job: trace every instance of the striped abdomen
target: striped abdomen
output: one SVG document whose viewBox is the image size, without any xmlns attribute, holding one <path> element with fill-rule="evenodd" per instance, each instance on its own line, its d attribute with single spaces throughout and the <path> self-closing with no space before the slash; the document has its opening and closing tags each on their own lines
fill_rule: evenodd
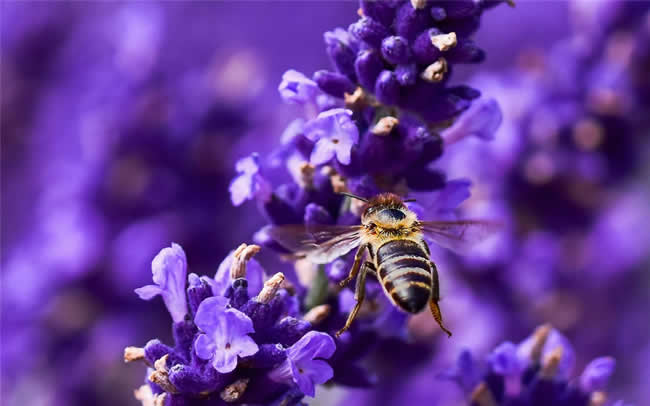
<svg viewBox="0 0 650 406">
<path fill-rule="evenodd" d="M 411 313 L 416 313 L 423 309 L 427 304 L 431 294 L 432 282 L 432 272 L 428 256 L 421 245 L 411 240 L 392 240 L 384 244 L 377 250 L 376 259 L 377 273 L 380 281 L 396 305 Z"/>
</svg>

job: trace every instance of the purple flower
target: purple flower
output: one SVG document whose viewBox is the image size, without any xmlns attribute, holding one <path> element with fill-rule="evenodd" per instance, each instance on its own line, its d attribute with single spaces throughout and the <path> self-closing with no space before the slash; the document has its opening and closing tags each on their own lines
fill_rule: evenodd
<svg viewBox="0 0 650 406">
<path fill-rule="evenodd" d="M 580 386 L 583 391 L 588 392 L 604 390 L 612 374 L 613 374 L 616 363 L 615 359 L 608 357 L 601 357 L 591 361 L 585 368 L 580 378 Z"/>
<path fill-rule="evenodd" d="M 175 323 L 183 320 L 188 311 L 187 306 L 185 288 L 187 269 L 187 263 L 185 253 L 179 244 L 172 243 L 171 247 L 168 247 L 161 250 L 152 261 L 152 269 L 154 285 L 149 285 L 136 289 L 135 291 L 141 299 L 149 300 L 160 294 L 162 296 L 166 306 Z"/>
<path fill-rule="evenodd" d="M 522 361 L 517 356 L 517 347 L 511 342 L 504 342 L 495 348 L 492 353 L 488 357 L 488 362 L 493 370 L 497 373 L 501 375 L 507 376 L 520 374 L 524 368 Z"/>
<path fill-rule="evenodd" d="M 260 173 L 259 159 L 258 154 L 254 153 L 239 160 L 236 164 L 236 170 L 239 174 L 231 183 L 229 189 L 232 203 L 236 206 L 241 205 L 244 201 L 256 198 L 264 202 L 270 200 L 271 191 L 271 187 L 264 177 Z"/>
<path fill-rule="evenodd" d="M 453 125 L 442 132 L 441 135 L 447 145 L 454 143 L 468 136 L 475 136 L 484 140 L 492 140 L 502 121 L 503 117 L 499 104 L 493 99 L 481 99 L 474 102 L 470 108 L 459 116 Z"/>
<path fill-rule="evenodd" d="M 279 86 L 278 89 L 282 98 L 288 103 L 304 105 L 310 103 L 315 103 L 320 91 L 316 83 L 300 72 L 292 69 L 287 71 L 283 74 L 282 81 Z"/>
<path fill-rule="evenodd" d="M 237 356 L 243 357 L 250 356 L 258 352 L 258 346 L 248 334 L 254 333 L 252 320 L 245 314 L 233 308 L 227 308 L 228 299 L 221 297 L 210 297 L 201 302 L 194 320 L 195 324 L 205 333 L 198 336 L 194 344 L 195 353 L 202 359 L 211 360 L 214 368 L 221 373 L 227 373 L 233 371 L 237 365 Z"/>
<path fill-rule="evenodd" d="M 315 392 L 315 385 L 324 383 L 333 377 L 333 371 L 329 364 L 322 360 L 315 358 L 330 358 L 336 350 L 336 346 L 332 337 L 327 334 L 319 332 L 311 331 L 303 336 L 300 340 L 286 350 L 287 359 L 280 365 L 270 372 L 269 377 L 276 382 L 295 383 L 303 393 L 314 398 Z"/>
<path fill-rule="evenodd" d="M 310 162 L 314 165 L 319 165 L 327 163 L 335 156 L 339 162 L 345 165 L 350 164 L 351 156 L 351 148 L 359 141 L 359 131 L 355 124 L 351 119 L 352 111 L 340 108 L 336 108 L 320 113 L 317 118 L 306 124 L 305 129 L 305 136 L 316 143 L 310 158 Z"/>
</svg>

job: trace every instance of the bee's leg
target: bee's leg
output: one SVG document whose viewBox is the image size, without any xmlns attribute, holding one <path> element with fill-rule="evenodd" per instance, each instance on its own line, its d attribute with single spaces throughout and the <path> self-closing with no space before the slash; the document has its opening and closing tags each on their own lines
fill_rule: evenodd
<svg viewBox="0 0 650 406">
<path fill-rule="evenodd" d="M 359 247 L 355 255 L 354 262 L 348 276 L 338 284 L 342 287 L 346 286 L 350 281 L 356 277 L 362 265 L 361 261 L 364 253 L 367 247 L 368 246 L 364 244 Z"/>
<path fill-rule="evenodd" d="M 434 318 L 439 325 L 442 330 L 451 338 L 452 333 L 444 326 L 440 309 L 438 303 L 440 299 L 439 288 L 439 283 L 437 269 L 436 265 L 431 261 L 430 262 L 432 269 L 432 276 L 433 280 L 432 287 L 432 292 L 429 304 L 431 312 Z"/>
<path fill-rule="evenodd" d="M 359 310 L 363 302 L 365 295 L 365 282 L 367 273 L 373 269 L 374 269 L 373 265 L 369 262 L 365 262 L 358 277 L 356 282 L 355 297 L 356 303 L 354 307 L 350 313 L 343 328 L 336 333 L 337 338 L 338 337 L 349 328 L 356 317 Z"/>
</svg>

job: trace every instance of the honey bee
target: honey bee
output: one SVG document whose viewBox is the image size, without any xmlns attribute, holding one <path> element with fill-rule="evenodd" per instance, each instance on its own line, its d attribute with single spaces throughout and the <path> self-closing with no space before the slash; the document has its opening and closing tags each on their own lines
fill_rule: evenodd
<svg viewBox="0 0 650 406">
<path fill-rule="evenodd" d="M 343 287 L 356 278 L 355 298 L 356 304 L 350 313 L 344 326 L 336 333 L 337 338 L 351 326 L 364 300 L 366 276 L 370 273 L 377 278 L 387 296 L 399 309 L 412 314 L 419 313 L 428 304 L 433 317 L 444 332 L 451 337 L 451 332 L 445 327 L 439 305 L 440 287 L 436 265 L 430 258 L 430 250 L 424 239 L 425 235 L 436 244 L 457 252 L 463 252 L 473 244 L 487 236 L 498 226 L 494 222 L 478 220 L 443 221 L 422 221 L 405 205 L 406 201 L 399 196 L 391 193 L 381 194 L 369 199 L 345 193 L 349 197 L 362 200 L 365 204 L 362 210 L 361 225 L 345 226 L 273 226 L 270 231 L 271 237 L 281 245 L 313 263 L 326 264 L 358 247 L 349 275 L 339 284 Z"/>
</svg>

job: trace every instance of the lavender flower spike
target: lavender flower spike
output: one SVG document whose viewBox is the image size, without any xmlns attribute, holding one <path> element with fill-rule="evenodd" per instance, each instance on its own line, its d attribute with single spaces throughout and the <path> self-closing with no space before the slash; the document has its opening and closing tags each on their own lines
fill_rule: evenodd
<svg viewBox="0 0 650 406">
<path fill-rule="evenodd" d="M 245 314 L 233 308 L 227 308 L 228 299 L 221 297 L 211 297 L 201 302 L 194 320 L 195 324 L 205 333 L 198 336 L 195 342 L 194 348 L 198 357 L 207 360 L 211 359 L 213 367 L 220 373 L 227 373 L 233 371 L 237 366 L 237 356 L 244 357 L 252 355 L 258 352 L 259 346 L 247 335 L 254 332 L 252 320 Z"/>
<path fill-rule="evenodd" d="M 241 205 L 244 201 L 256 198 L 264 202 L 270 200 L 271 190 L 271 186 L 260 173 L 259 159 L 258 154 L 254 153 L 246 157 L 240 159 L 236 164 L 236 170 L 239 174 L 231 183 L 229 189 L 233 205 L 237 206 Z"/>
<path fill-rule="evenodd" d="M 346 109 L 338 108 L 322 112 L 313 120 L 306 124 L 305 129 L 305 136 L 316 143 L 315 147 L 310 158 L 310 162 L 314 165 L 320 165 L 328 162 L 335 156 L 340 163 L 346 165 L 350 164 L 352 146 L 358 142 L 359 138 L 359 133 L 357 127 L 351 118 L 352 112 Z"/>
<path fill-rule="evenodd" d="M 283 363 L 270 372 L 269 377 L 276 382 L 295 383 L 302 392 L 307 396 L 314 397 L 315 393 L 315 385 L 324 383 L 333 377 L 333 371 L 329 364 L 322 360 L 318 360 L 314 358 L 330 358 L 336 350 L 336 346 L 332 337 L 327 334 L 315 331 L 311 331 L 305 335 L 297 342 L 286 350 L 287 358 Z"/>
<path fill-rule="evenodd" d="M 152 269 L 154 285 L 148 285 L 134 290 L 142 300 L 149 300 L 160 294 L 174 322 L 178 322 L 183 321 L 185 316 L 188 312 L 186 298 L 185 286 L 187 271 L 187 265 L 186 256 L 181 246 L 173 242 L 171 246 L 161 250 L 152 261 Z"/>
</svg>

